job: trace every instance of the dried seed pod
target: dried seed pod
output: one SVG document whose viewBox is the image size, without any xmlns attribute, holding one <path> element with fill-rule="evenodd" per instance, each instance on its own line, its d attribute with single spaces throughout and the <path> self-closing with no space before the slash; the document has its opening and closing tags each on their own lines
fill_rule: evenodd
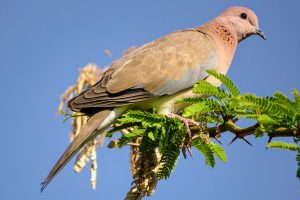
<svg viewBox="0 0 300 200">
<path fill-rule="evenodd" d="M 131 166 L 135 169 L 131 171 L 133 172 L 134 170 L 133 177 L 134 181 L 133 181 L 135 185 L 131 188 L 127 195 L 125 199 L 128 200 L 138 200 L 142 199 L 145 195 L 150 196 L 154 193 L 158 180 L 158 173 L 160 166 L 161 168 L 160 162 L 161 156 L 160 154 L 157 150 L 156 152 L 151 155 L 153 156 L 147 157 L 149 156 L 145 157 L 138 152 L 136 154 L 135 160 L 135 164 Z M 134 160 L 132 157 L 131 156 L 131 160 Z"/>
<path fill-rule="evenodd" d="M 95 84 L 97 80 L 102 76 L 102 70 L 98 69 L 96 65 L 92 64 L 88 64 L 83 68 L 79 70 L 79 76 L 75 85 L 69 87 L 61 97 L 60 102 L 58 108 L 58 114 L 67 113 L 63 110 L 66 110 L 67 102 L 75 96 L 79 94 L 86 88 L 91 86 Z M 95 189 L 96 185 L 96 171 L 97 167 L 96 156 L 96 147 L 98 142 L 99 146 L 104 143 L 104 137 L 99 137 L 97 142 L 96 139 L 92 141 L 85 145 L 85 146 L 80 152 L 75 162 L 74 169 L 76 172 L 80 172 L 83 167 L 91 160 L 91 180 L 92 188 Z M 79 134 L 82 127 L 87 121 L 87 116 L 78 116 L 73 118 L 71 122 L 72 128 L 70 135 L 70 142 Z"/>
</svg>

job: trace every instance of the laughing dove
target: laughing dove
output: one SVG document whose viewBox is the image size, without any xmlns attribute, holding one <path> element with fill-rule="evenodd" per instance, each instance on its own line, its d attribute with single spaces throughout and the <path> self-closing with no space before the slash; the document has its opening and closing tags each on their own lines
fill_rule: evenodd
<svg viewBox="0 0 300 200">
<path fill-rule="evenodd" d="M 111 125 L 121 114 L 130 109 L 136 109 L 145 110 L 155 108 L 160 114 L 167 114 L 171 112 L 176 112 L 175 104 L 177 100 L 187 97 L 193 97 L 192 88 L 195 83 L 199 80 L 204 79 L 215 85 L 221 84 L 217 80 L 209 76 L 206 72 L 207 69 L 215 69 L 221 73 L 226 74 L 231 62 L 238 43 L 251 35 L 258 35 L 265 39 L 267 37 L 259 30 L 257 17 L 253 11 L 244 7 L 232 7 L 226 10 L 213 20 L 201 26 L 194 28 L 176 31 L 156 40 L 139 47 L 112 63 L 97 83 L 70 101 L 68 105 L 72 111 L 85 113 L 90 116 L 86 124 L 82 129 L 80 133 L 69 146 L 54 166 L 42 184 L 42 191 L 56 175 L 79 150 L 89 141 L 93 139 Z"/>
</svg>

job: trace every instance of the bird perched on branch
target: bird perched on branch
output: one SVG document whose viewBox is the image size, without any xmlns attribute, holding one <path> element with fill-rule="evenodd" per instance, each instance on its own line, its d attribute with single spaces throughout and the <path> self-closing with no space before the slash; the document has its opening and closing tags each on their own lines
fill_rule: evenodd
<svg viewBox="0 0 300 200">
<path fill-rule="evenodd" d="M 209 76 L 206 72 L 207 69 L 214 69 L 221 73 L 226 74 L 229 68 L 237 46 L 239 42 L 252 35 L 258 35 L 264 39 L 267 37 L 260 31 L 256 14 L 250 9 L 243 7 L 231 7 L 226 10 L 217 17 L 205 24 L 198 27 L 176 31 L 133 50 L 119 59 L 113 62 L 96 84 L 69 101 L 68 106 L 72 111 L 85 113 L 90 117 L 80 132 L 56 163 L 42 184 L 42 191 L 58 173 L 83 146 L 89 141 L 93 139 L 111 125 L 121 114 L 130 109 L 138 109 L 142 110 L 153 109 L 157 110 L 159 113 L 168 115 L 174 113 L 178 109 L 175 105 L 177 100 L 188 97 L 193 97 L 192 88 L 195 83 L 199 80 L 204 79 L 215 85 L 221 84 L 217 80 Z"/>
</svg>

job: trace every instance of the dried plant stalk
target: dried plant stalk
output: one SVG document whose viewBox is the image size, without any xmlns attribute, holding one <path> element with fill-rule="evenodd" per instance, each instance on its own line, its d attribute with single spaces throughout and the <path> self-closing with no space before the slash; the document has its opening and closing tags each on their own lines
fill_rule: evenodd
<svg viewBox="0 0 300 200">
<path fill-rule="evenodd" d="M 99 79 L 102 74 L 102 70 L 98 69 L 96 65 L 92 64 L 88 64 L 83 68 L 79 69 L 79 76 L 75 85 L 69 87 L 60 98 L 60 103 L 58 107 L 58 114 L 64 114 L 66 109 L 67 102 L 75 96 L 79 94 L 84 90 L 89 87 L 95 84 Z M 92 188 L 95 189 L 96 187 L 96 179 L 97 175 L 96 168 L 97 170 L 96 151 L 96 146 L 102 146 L 105 138 L 103 134 L 94 140 L 87 143 L 80 152 L 75 162 L 74 169 L 76 172 L 80 172 L 87 163 L 91 160 L 91 180 Z M 70 133 L 70 141 L 72 142 L 75 137 L 79 134 L 82 127 L 87 121 L 87 116 L 79 116 L 72 119 L 71 126 L 72 124 L 72 129 Z"/>
<path fill-rule="evenodd" d="M 139 147 L 137 146 L 131 146 L 130 149 L 130 164 L 131 174 L 133 177 L 135 173 L 136 175 L 136 168 L 137 170 L 136 163 L 137 158 L 139 151 Z M 137 143 L 138 143 L 138 139 L 134 142 Z"/>
<path fill-rule="evenodd" d="M 145 157 L 139 153 L 138 152 L 139 147 L 135 145 L 135 151 L 131 153 L 131 168 L 132 166 L 131 172 L 133 173 L 134 183 L 135 184 L 130 190 L 127 194 L 125 200 L 138 200 L 142 199 L 145 195 L 150 196 L 154 193 L 158 180 L 158 173 L 160 166 L 161 168 L 160 162 L 161 156 L 159 152 L 157 151 L 150 156 Z"/>
<path fill-rule="evenodd" d="M 90 146 L 92 146 L 90 158 L 91 158 L 91 166 L 90 170 L 91 176 L 91 184 L 93 189 L 95 190 L 96 188 L 97 171 L 97 158 L 96 149 L 97 141 L 95 140 L 93 140 L 93 144 Z"/>
<path fill-rule="evenodd" d="M 66 110 L 67 102 L 82 92 L 87 88 L 95 84 L 99 79 L 104 72 L 98 68 L 95 64 L 89 64 L 84 67 L 79 69 L 79 76 L 75 84 L 75 85 L 69 87 L 63 94 L 60 99 L 60 103 L 59 104 L 57 114 L 66 114 Z M 96 181 L 97 173 L 96 175 L 97 163 L 96 158 L 97 156 L 96 151 L 96 147 L 100 147 L 103 145 L 105 137 L 105 133 L 99 135 L 96 139 L 87 143 L 82 149 L 76 159 L 74 166 L 74 171 L 80 172 L 87 163 L 91 161 L 91 180 L 92 188 L 95 189 L 96 187 Z M 79 134 L 82 127 L 87 121 L 87 116 L 78 116 L 73 118 L 71 122 L 72 128 L 70 135 L 70 141 L 72 142 L 77 135 Z M 133 46 L 128 49 L 128 50 L 124 52 L 124 56 L 130 53 L 134 49 L 137 47 Z M 112 57 L 112 53 L 108 50 L 103 51 L 107 57 Z"/>
<path fill-rule="evenodd" d="M 163 163 L 160 163 L 161 158 L 161 154 L 157 150 L 151 155 L 143 156 L 140 151 L 141 138 L 137 138 L 133 143 L 127 143 L 131 146 L 130 153 L 130 161 L 131 173 L 134 180 L 134 185 L 129 191 L 126 196 L 125 200 L 141 200 L 145 195 L 149 196 L 153 195 L 154 191 L 155 191 L 158 180 L 158 174 L 159 170 L 162 166 Z M 119 142 L 119 138 L 111 141 L 108 145 L 109 148 L 116 148 Z M 134 130 L 132 129 L 124 129 L 120 131 L 124 135 L 129 133 Z"/>
</svg>

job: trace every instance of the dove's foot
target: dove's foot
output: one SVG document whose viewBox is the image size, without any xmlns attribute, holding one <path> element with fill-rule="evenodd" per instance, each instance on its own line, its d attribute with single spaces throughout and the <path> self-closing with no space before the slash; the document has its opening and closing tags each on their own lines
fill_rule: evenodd
<svg viewBox="0 0 300 200">
<path fill-rule="evenodd" d="M 190 119 L 185 118 L 181 116 L 170 112 L 168 115 L 168 117 L 175 118 L 176 118 L 182 121 L 185 125 L 187 130 L 190 131 L 189 126 L 189 124 L 193 124 L 197 126 L 201 125 L 200 124 L 200 123 Z"/>
<path fill-rule="evenodd" d="M 191 149 L 191 145 L 192 135 L 191 131 L 189 127 L 189 124 L 193 124 L 197 126 L 201 125 L 200 124 L 200 123 L 190 119 L 185 118 L 181 116 L 170 112 L 167 117 L 176 118 L 183 122 L 185 125 L 188 137 L 187 140 L 187 142 L 185 142 L 185 146 L 183 148 L 183 154 L 186 159 L 185 149 L 187 149 L 191 157 L 193 157 L 192 154 Z"/>
</svg>

